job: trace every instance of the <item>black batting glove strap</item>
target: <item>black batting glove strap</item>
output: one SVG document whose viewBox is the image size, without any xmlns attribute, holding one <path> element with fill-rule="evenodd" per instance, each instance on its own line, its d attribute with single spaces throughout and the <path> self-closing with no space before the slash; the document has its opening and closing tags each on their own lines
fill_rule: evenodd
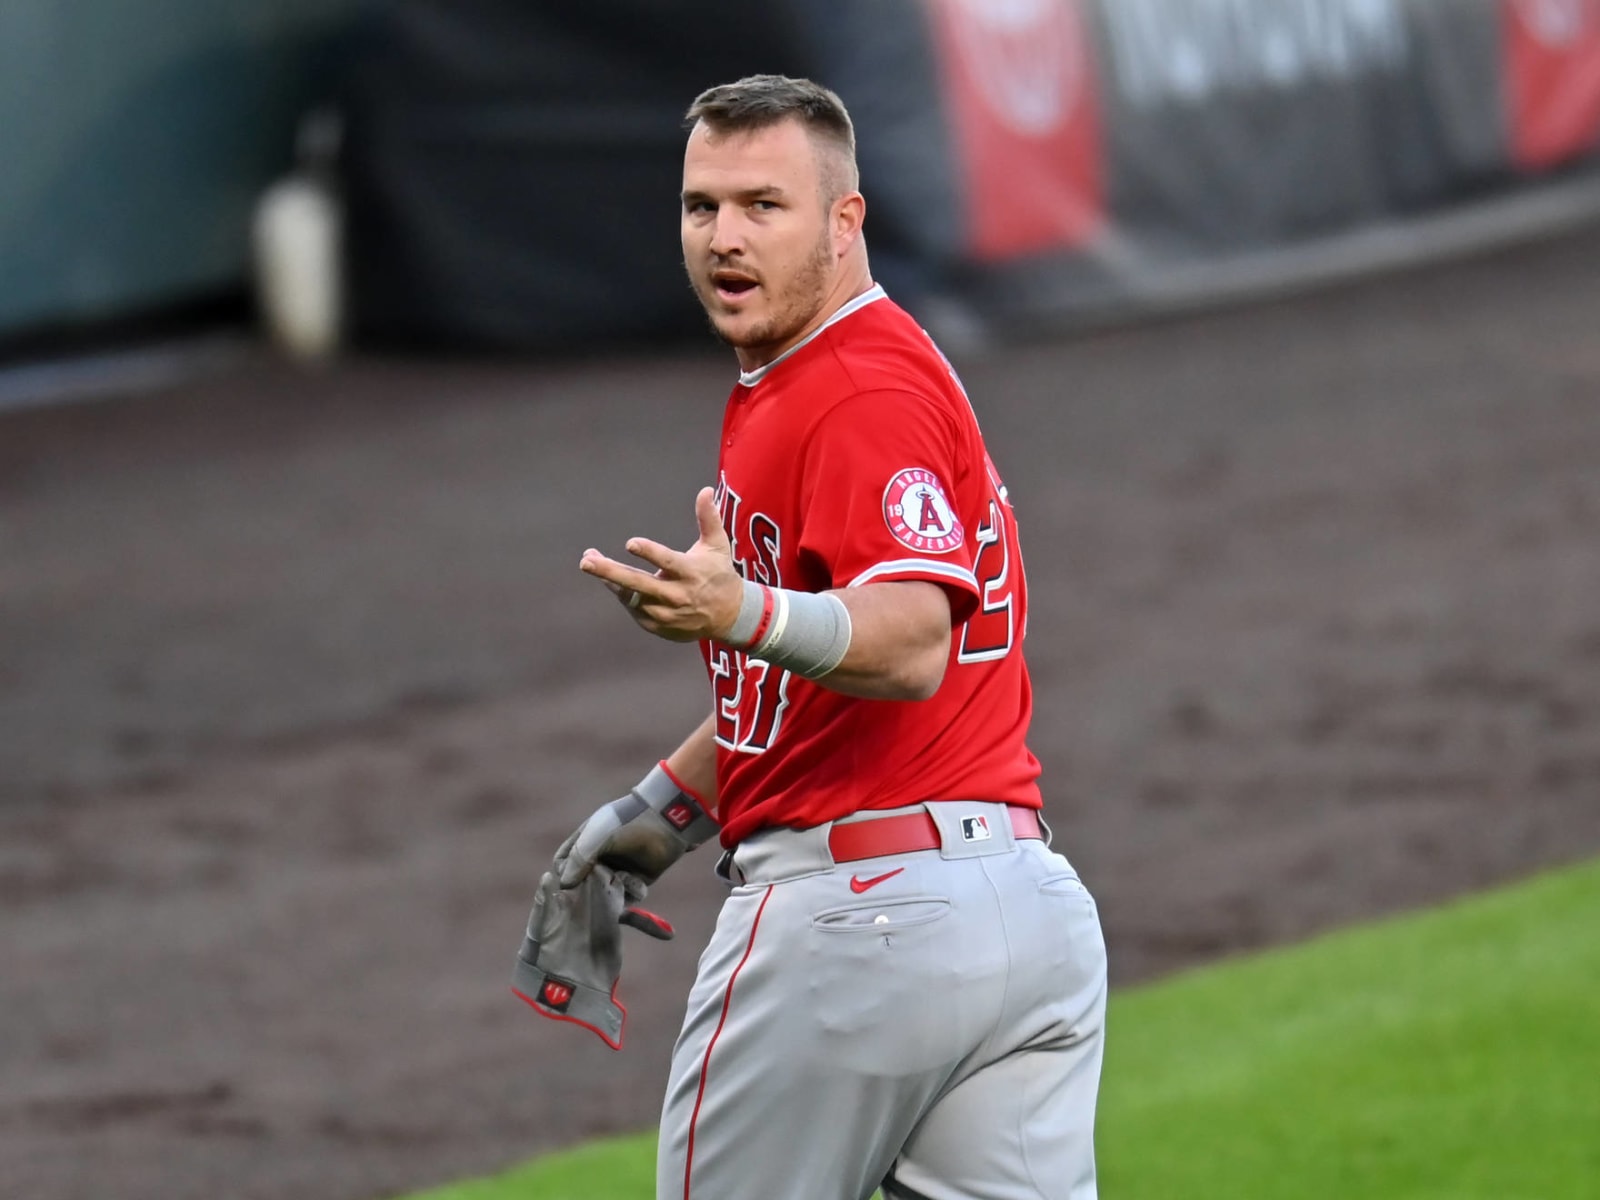
<svg viewBox="0 0 1600 1200">
<path fill-rule="evenodd" d="M 652 885 L 663 872 L 686 853 L 719 833 L 720 826 L 689 793 L 682 791 L 660 763 L 627 795 L 602 806 L 560 846 L 555 857 L 555 868 L 562 887 L 575 887 L 598 862 L 637 876 Z"/>
<path fill-rule="evenodd" d="M 584 1025 L 614 1049 L 621 1050 L 627 1009 L 616 998 L 622 963 L 621 928 L 624 923 L 663 940 L 672 937 L 672 927 L 659 917 L 630 905 L 645 896 L 642 882 L 603 866 L 596 866 L 577 887 L 562 889 L 553 872 L 544 875 L 533 905 L 522 946 L 513 968 L 513 991 L 543 1016 Z"/>
</svg>

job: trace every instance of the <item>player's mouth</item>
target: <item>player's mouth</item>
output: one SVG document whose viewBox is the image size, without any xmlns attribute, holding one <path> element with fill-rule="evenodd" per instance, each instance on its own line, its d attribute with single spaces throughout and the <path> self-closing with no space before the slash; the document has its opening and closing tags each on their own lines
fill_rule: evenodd
<svg viewBox="0 0 1600 1200">
<path fill-rule="evenodd" d="M 741 272 L 728 270 L 720 270 L 712 273 L 711 281 L 718 297 L 726 304 L 736 304 L 751 293 L 759 286 L 759 282 L 755 277 Z"/>
</svg>

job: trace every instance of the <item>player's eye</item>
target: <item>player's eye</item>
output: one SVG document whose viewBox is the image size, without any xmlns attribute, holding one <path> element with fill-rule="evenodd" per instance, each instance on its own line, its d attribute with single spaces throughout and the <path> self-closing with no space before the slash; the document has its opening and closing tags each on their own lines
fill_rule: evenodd
<svg viewBox="0 0 1600 1200">
<path fill-rule="evenodd" d="M 759 211 L 772 211 L 778 209 L 779 205 L 775 201 L 762 199 L 753 202 L 753 207 Z"/>
</svg>

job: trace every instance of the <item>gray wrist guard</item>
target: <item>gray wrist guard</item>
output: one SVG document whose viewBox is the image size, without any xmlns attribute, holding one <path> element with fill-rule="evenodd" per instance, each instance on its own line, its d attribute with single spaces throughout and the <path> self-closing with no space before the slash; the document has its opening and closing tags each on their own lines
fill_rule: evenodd
<svg viewBox="0 0 1600 1200">
<path fill-rule="evenodd" d="M 746 580 L 739 613 L 726 641 L 746 652 L 752 658 L 772 663 L 803 677 L 817 681 L 833 671 L 846 656 L 853 632 L 848 610 L 838 596 L 831 593 L 811 593 L 765 586 Z"/>
</svg>

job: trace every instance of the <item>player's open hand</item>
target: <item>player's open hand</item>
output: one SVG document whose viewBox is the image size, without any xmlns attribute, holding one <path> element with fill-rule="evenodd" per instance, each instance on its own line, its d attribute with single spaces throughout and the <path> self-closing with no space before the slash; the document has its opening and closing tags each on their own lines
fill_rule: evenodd
<svg viewBox="0 0 1600 1200">
<path fill-rule="evenodd" d="M 637 624 L 650 633 L 671 641 L 715 640 L 726 635 L 736 622 L 743 594 L 743 581 L 733 564 L 731 547 L 714 500 L 714 490 L 708 487 L 699 492 L 694 503 L 700 538 L 688 549 L 681 552 L 645 538 L 629 538 L 625 551 L 654 567 L 654 573 L 611 559 L 592 548 L 585 550 L 579 569 L 601 580 L 628 609 Z"/>
</svg>

